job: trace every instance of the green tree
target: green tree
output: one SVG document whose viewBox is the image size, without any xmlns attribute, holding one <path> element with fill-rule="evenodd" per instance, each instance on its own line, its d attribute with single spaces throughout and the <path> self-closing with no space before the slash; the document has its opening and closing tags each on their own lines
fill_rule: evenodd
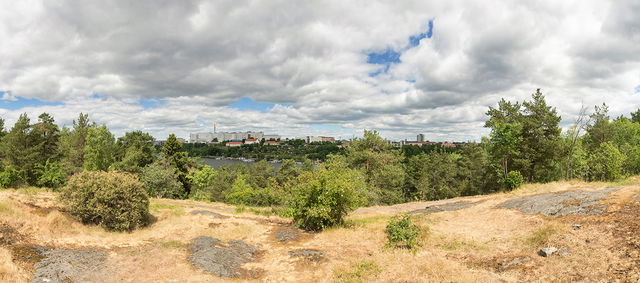
<svg viewBox="0 0 640 283">
<path fill-rule="evenodd" d="M 52 188 L 58 188 L 66 184 L 67 175 L 61 163 L 49 159 L 43 164 L 37 164 L 35 169 L 37 173 L 38 177 L 36 185 Z"/>
<path fill-rule="evenodd" d="M 634 123 L 640 123 L 640 108 L 635 111 L 631 113 L 631 121 Z"/>
<path fill-rule="evenodd" d="M 586 126 L 587 137 L 586 135 L 585 140 L 586 138 L 588 148 L 591 150 L 598 148 L 600 144 L 604 142 L 609 141 L 612 135 L 612 130 L 610 120 L 608 113 L 608 107 L 604 102 L 601 106 L 595 106 L 595 112 L 590 115 L 591 123 Z"/>
<path fill-rule="evenodd" d="M 185 194 L 183 195 L 186 197 L 190 195 L 191 191 L 191 185 L 188 178 L 189 169 L 195 165 L 193 159 L 189 158 L 187 153 L 181 151 L 182 147 L 182 143 L 178 140 L 175 134 L 170 134 L 165 142 L 161 148 L 161 156 L 165 159 L 175 168 L 178 175 L 178 180 L 182 185 L 184 189 Z"/>
<path fill-rule="evenodd" d="M 369 131 L 365 130 L 363 139 L 357 138 L 352 140 L 346 151 L 347 162 L 351 167 L 364 170 L 366 181 L 370 188 L 371 193 L 368 194 L 369 201 L 373 203 L 378 203 L 389 204 L 401 202 L 405 200 L 405 192 L 404 188 L 406 175 L 404 167 L 402 163 L 402 157 L 400 152 L 392 148 L 387 141 L 380 137 L 377 131 Z"/>
<path fill-rule="evenodd" d="M 143 167 L 153 162 L 155 158 L 154 138 L 150 135 L 141 131 L 134 131 L 132 132 L 127 132 L 124 136 L 119 138 L 116 144 L 117 152 L 117 158 L 119 161 L 114 164 L 115 169 L 132 173 L 140 173 Z"/>
<path fill-rule="evenodd" d="M 44 164 L 48 159 L 57 160 L 58 156 L 59 130 L 53 117 L 46 113 L 42 113 L 38 118 L 38 122 L 32 126 L 35 145 L 38 149 L 39 153 L 38 164 Z"/>
<path fill-rule="evenodd" d="M 182 184 L 178 180 L 178 175 L 174 167 L 167 163 L 166 160 L 159 160 L 148 165 L 141 170 L 140 179 L 148 195 L 152 197 L 161 198 L 183 198 L 185 194 Z"/>
<path fill-rule="evenodd" d="M 11 130 L 3 137 L 1 149 L 3 158 L 3 162 L 5 166 L 9 166 L 20 174 L 20 179 L 26 181 L 30 184 L 35 184 L 37 177 L 34 170 L 38 160 L 40 152 L 37 146 L 37 141 L 33 133 L 33 129 L 27 114 L 21 114 Z"/>
<path fill-rule="evenodd" d="M 60 137 L 60 150 L 62 157 L 62 161 L 68 173 L 71 174 L 79 172 L 82 168 L 84 164 L 85 145 L 87 136 L 90 128 L 95 127 L 95 123 L 91 122 L 87 114 L 80 113 L 78 119 L 73 121 L 73 127 L 70 131 L 66 126 L 61 132 Z"/>
<path fill-rule="evenodd" d="M 410 158 L 407 167 L 411 169 L 409 171 L 410 197 L 411 200 L 435 200 L 455 197 L 461 195 L 461 182 L 457 175 L 459 169 L 457 165 L 457 161 L 459 155 L 440 152 L 433 152 L 428 154 L 424 153 L 418 155 Z"/>
<path fill-rule="evenodd" d="M 108 129 L 105 124 L 101 126 L 91 127 L 88 132 L 84 149 L 84 163 L 83 165 L 84 169 L 94 171 L 99 170 L 104 171 L 108 170 L 115 160 L 115 139 L 113 134 Z"/>
<path fill-rule="evenodd" d="M 623 167 L 625 156 L 623 156 L 613 142 L 602 142 L 597 149 L 590 155 L 588 160 L 589 172 L 589 179 L 593 181 L 613 181 L 622 177 L 623 171 Z"/>
<path fill-rule="evenodd" d="M 492 160 L 494 160 L 494 164 L 499 164 L 501 178 L 506 178 L 508 173 L 513 165 L 510 163 L 520 154 L 521 144 L 523 139 L 521 134 L 522 130 L 522 126 L 518 122 L 514 123 L 494 124 L 493 128 L 490 134 L 489 145 L 489 150 Z"/>
</svg>

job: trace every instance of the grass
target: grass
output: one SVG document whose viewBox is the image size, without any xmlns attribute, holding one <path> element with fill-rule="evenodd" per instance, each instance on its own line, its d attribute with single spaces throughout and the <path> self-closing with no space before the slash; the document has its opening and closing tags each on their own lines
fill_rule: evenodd
<svg viewBox="0 0 640 283">
<path fill-rule="evenodd" d="M 156 214 L 164 211 L 168 211 L 171 215 L 176 216 L 180 216 L 185 214 L 183 209 L 181 206 L 170 204 L 155 202 L 151 202 L 149 206 L 149 209 L 152 214 Z"/>
<path fill-rule="evenodd" d="M 549 242 L 550 238 L 554 235 L 560 232 L 560 230 L 558 226 L 554 224 L 550 223 L 543 226 L 539 228 L 534 230 L 525 240 L 526 244 L 534 247 L 541 246 Z"/>
<path fill-rule="evenodd" d="M 290 210 L 285 207 L 251 207 L 240 205 L 235 208 L 234 213 L 237 214 L 247 213 L 248 212 L 254 214 L 268 217 L 276 215 L 280 217 L 286 218 L 290 218 Z"/>
<path fill-rule="evenodd" d="M 607 184 L 612 187 L 625 186 L 637 185 L 639 180 L 638 181 L 638 176 L 631 176 L 617 181 L 609 182 Z"/>
<path fill-rule="evenodd" d="M 0 202 L 0 214 L 10 214 L 12 211 L 12 206 L 9 204 L 5 202 Z"/>
<path fill-rule="evenodd" d="M 188 244 L 183 242 L 172 240 L 170 241 L 161 242 L 155 243 L 159 246 L 163 248 L 183 249 L 187 248 Z"/>
<path fill-rule="evenodd" d="M 351 265 L 350 269 L 344 270 L 339 270 L 336 274 L 336 278 L 338 282 L 353 283 L 358 282 L 367 282 L 367 278 L 380 274 L 382 272 L 382 268 L 372 260 L 362 260 Z"/>
</svg>

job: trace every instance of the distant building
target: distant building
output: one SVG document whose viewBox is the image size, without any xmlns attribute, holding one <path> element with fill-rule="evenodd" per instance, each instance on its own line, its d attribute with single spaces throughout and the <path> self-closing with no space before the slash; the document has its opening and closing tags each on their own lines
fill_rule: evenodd
<svg viewBox="0 0 640 283">
<path fill-rule="evenodd" d="M 266 146 L 278 146 L 279 144 L 279 142 L 277 141 L 268 140 L 264 142 L 263 145 Z"/>
<path fill-rule="evenodd" d="M 244 144 L 255 144 L 261 142 L 257 139 L 253 138 L 247 138 L 249 139 L 245 139 Z"/>
<path fill-rule="evenodd" d="M 276 140 L 280 139 L 280 135 L 266 135 L 262 132 L 222 132 L 214 133 L 210 132 L 200 133 L 194 133 L 190 134 L 190 143 L 203 143 L 220 142 L 234 140 L 238 140 L 255 139 L 260 140 L 264 139 L 267 140 L 271 139 Z"/>
<path fill-rule="evenodd" d="M 239 147 L 243 145 L 244 143 L 241 141 L 228 141 L 226 144 L 227 147 Z"/>
<path fill-rule="evenodd" d="M 417 142 L 423 142 L 425 141 L 424 137 L 425 138 L 424 134 L 418 134 L 417 137 Z"/>
<path fill-rule="evenodd" d="M 323 136 L 319 137 L 323 140 L 321 141 L 328 142 L 335 142 L 335 138 L 334 137 L 330 137 Z"/>
<path fill-rule="evenodd" d="M 442 145 L 440 146 L 450 148 L 455 148 L 457 145 L 454 143 L 448 142 L 444 142 L 440 144 Z"/>
<path fill-rule="evenodd" d="M 305 141 L 306 143 L 321 142 L 335 142 L 335 138 L 334 137 L 320 136 L 306 136 L 300 139 L 306 140 Z"/>
</svg>

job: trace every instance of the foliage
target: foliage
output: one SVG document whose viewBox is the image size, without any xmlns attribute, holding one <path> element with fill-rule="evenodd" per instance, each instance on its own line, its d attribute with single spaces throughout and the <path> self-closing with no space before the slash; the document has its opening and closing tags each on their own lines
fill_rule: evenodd
<svg viewBox="0 0 640 283">
<path fill-rule="evenodd" d="M 95 126 L 95 123 L 91 123 L 87 114 L 80 113 L 78 119 L 73 121 L 73 129 L 63 128 L 60 134 L 60 143 L 59 145 L 62 161 L 68 173 L 72 174 L 81 171 L 84 163 L 84 150 L 89 129 L 90 128 Z"/>
<path fill-rule="evenodd" d="M 21 175 L 19 178 L 29 183 L 35 183 L 36 176 L 34 170 L 38 160 L 40 152 L 37 146 L 37 139 L 32 130 L 32 125 L 30 124 L 30 120 L 26 114 L 21 114 L 14 126 L 2 139 L 2 145 L 0 148 L 2 152 L 2 160 L 5 166 L 9 166 L 14 169 Z"/>
<path fill-rule="evenodd" d="M 513 190 L 518 188 L 524 183 L 524 179 L 522 175 L 519 171 L 510 171 L 507 175 L 503 180 L 503 185 L 505 189 L 509 190 Z"/>
<path fill-rule="evenodd" d="M 457 169 L 456 156 L 451 154 L 437 152 L 433 152 L 429 154 L 424 153 L 410 158 L 408 163 L 409 187 L 407 193 L 409 199 L 416 200 L 435 200 L 454 197 L 461 194 L 460 189 L 461 189 L 459 180 L 456 175 Z"/>
<path fill-rule="evenodd" d="M 418 239 L 420 235 L 420 227 L 412 223 L 410 214 L 402 214 L 394 216 L 390 219 L 386 227 L 385 232 L 387 235 L 388 243 L 385 245 L 388 247 L 397 247 L 411 249 L 417 248 L 419 245 Z"/>
<path fill-rule="evenodd" d="M 142 169 L 140 176 L 140 180 L 143 184 L 144 188 L 149 196 L 159 198 L 180 198 L 184 197 L 184 191 L 182 185 L 178 180 L 178 175 L 174 167 L 170 166 L 166 160 L 160 160 L 148 165 Z"/>
<path fill-rule="evenodd" d="M 66 184 L 67 175 L 61 163 L 48 159 L 44 164 L 40 164 L 36 165 L 36 171 L 39 177 L 38 176 L 37 185 L 52 188 L 57 188 L 62 186 Z"/>
<path fill-rule="evenodd" d="M 3 188 L 14 187 L 22 181 L 23 174 L 13 167 L 11 166 L 5 166 L 0 173 L 0 187 Z"/>
<path fill-rule="evenodd" d="M 123 137 L 118 138 L 116 145 L 117 158 L 121 161 L 116 162 L 113 167 L 119 170 L 134 173 L 140 173 L 143 167 L 153 162 L 155 158 L 154 138 L 147 133 L 144 133 L 140 131 L 135 131 L 131 132 L 127 132 Z"/>
<path fill-rule="evenodd" d="M 600 144 L 598 148 L 590 155 L 588 161 L 589 173 L 589 179 L 593 181 L 614 181 L 622 177 L 624 160 L 626 158 L 620 152 L 613 142 L 608 141 Z"/>
<path fill-rule="evenodd" d="M 344 163 L 331 160 L 319 169 L 302 173 L 298 178 L 298 185 L 293 192 L 292 198 L 289 202 L 289 204 L 294 222 L 300 227 L 307 230 L 316 231 L 342 223 L 345 216 L 352 210 L 365 203 L 364 192 L 366 185 L 362 173 L 356 170 L 348 168 Z"/>
<path fill-rule="evenodd" d="M 106 171 L 115 162 L 115 139 L 113 134 L 108 129 L 105 124 L 101 126 L 93 127 L 88 129 L 84 150 L 84 159 L 83 168 L 86 170 L 97 170 Z"/>
<path fill-rule="evenodd" d="M 109 230 L 122 231 L 129 231 L 146 224 L 149 218 L 149 201 L 143 186 L 134 175 L 118 172 L 84 171 L 71 177 L 67 185 L 61 190 L 60 199 L 69 213 L 77 217 L 84 223 L 96 224 L 104 227 Z"/>
<path fill-rule="evenodd" d="M 176 134 L 170 134 L 166 141 L 163 145 L 161 149 L 161 154 L 162 158 L 166 159 L 171 166 L 174 167 L 178 175 L 177 176 L 179 182 L 181 183 L 184 190 L 184 197 L 190 196 L 191 191 L 191 185 L 189 181 L 188 175 L 189 171 L 192 167 L 195 167 L 195 163 L 193 159 L 189 158 L 187 152 L 181 152 L 182 146 L 183 146 L 181 142 L 177 140 Z"/>
</svg>

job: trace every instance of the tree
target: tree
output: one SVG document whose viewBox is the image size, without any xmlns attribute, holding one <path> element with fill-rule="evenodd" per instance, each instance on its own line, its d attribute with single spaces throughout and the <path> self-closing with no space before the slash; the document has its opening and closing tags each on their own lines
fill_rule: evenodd
<svg viewBox="0 0 640 283">
<path fill-rule="evenodd" d="M 591 154 L 588 161 L 589 171 L 589 179 L 592 181 L 614 181 L 618 179 L 622 176 L 623 172 L 624 157 L 613 143 L 609 141 L 600 144 L 598 148 Z"/>
<path fill-rule="evenodd" d="M 36 145 L 36 141 L 32 132 L 34 130 L 26 113 L 20 115 L 13 127 L 2 140 L 2 145 L 1 149 L 4 163 L 5 166 L 10 166 L 19 173 L 21 179 L 28 182 L 30 184 L 35 184 L 37 178 L 34 171 L 35 167 L 39 158 L 40 151 Z"/>
<path fill-rule="evenodd" d="M 500 164 L 500 173 L 504 179 L 511 170 L 511 161 L 520 154 L 521 143 L 523 139 L 521 135 L 522 127 L 519 123 L 515 122 L 515 123 L 494 124 L 494 128 L 490 134 L 489 145 L 491 156 L 494 161 L 494 164 Z"/>
<path fill-rule="evenodd" d="M 424 153 L 418 155 L 410 158 L 407 166 L 409 170 L 408 176 L 410 188 L 409 193 L 409 199 L 414 200 L 435 200 L 449 198 L 459 196 L 461 192 L 460 180 L 457 175 L 458 170 L 457 161 L 458 155 L 441 152 L 433 152 L 428 154 Z"/>
<path fill-rule="evenodd" d="M 114 164 L 114 167 L 120 170 L 132 173 L 138 173 L 147 165 L 152 163 L 155 159 L 154 138 L 150 135 L 141 131 L 134 131 L 132 132 L 127 132 L 124 136 L 119 138 L 116 144 L 117 152 L 117 158 L 119 161 Z"/>
<path fill-rule="evenodd" d="M 85 144 L 89 129 L 97 125 L 89 120 L 88 114 L 80 113 L 78 119 L 73 121 L 73 127 L 71 130 L 65 127 L 60 134 L 60 150 L 62 157 L 62 162 L 66 168 L 67 172 L 71 175 L 80 171 L 84 164 Z"/>
<path fill-rule="evenodd" d="M 353 168 L 364 170 L 367 184 L 370 186 L 369 201 L 373 203 L 391 204 L 401 202 L 405 200 L 405 193 L 404 189 L 406 173 L 402 161 L 402 157 L 399 151 L 392 148 L 387 141 L 380 137 L 377 131 L 369 131 L 365 130 L 363 139 L 356 138 L 352 140 L 346 151 L 346 162 Z"/>
<path fill-rule="evenodd" d="M 170 134 L 166 141 L 163 145 L 161 149 L 161 156 L 165 159 L 175 168 L 178 175 L 178 181 L 182 184 L 185 193 L 185 197 L 190 195 L 191 191 L 191 185 L 188 179 L 189 168 L 193 166 L 194 163 L 192 159 L 187 156 L 189 155 L 185 152 L 181 152 L 182 147 L 182 143 L 178 140 L 175 134 Z"/>
<path fill-rule="evenodd" d="M 561 157 L 560 144 L 560 136 L 561 130 L 559 126 L 561 119 L 554 107 L 548 106 L 543 95 L 538 88 L 536 92 L 532 96 L 532 100 L 523 102 L 524 109 L 522 123 L 522 157 L 528 161 L 524 167 L 519 170 L 529 182 L 545 182 L 556 180 L 560 177 L 559 171 L 559 166 Z"/>
<path fill-rule="evenodd" d="M 640 123 L 640 108 L 635 111 L 631 113 L 631 121 L 634 123 Z"/>
<path fill-rule="evenodd" d="M 145 166 L 147 167 L 142 168 L 140 175 L 140 180 L 149 196 L 159 198 L 184 198 L 184 192 L 182 184 L 178 180 L 178 175 L 174 167 L 167 163 L 166 160 L 160 160 Z"/>
<path fill-rule="evenodd" d="M 588 148 L 592 150 L 597 148 L 600 144 L 609 140 L 612 134 L 612 129 L 610 123 L 610 118 L 608 114 L 608 107 L 604 102 L 601 106 L 595 106 L 595 112 L 592 114 L 590 116 L 591 123 L 587 125 L 586 129 L 587 135 L 586 139 Z"/>
<path fill-rule="evenodd" d="M 95 170 L 107 171 L 115 160 L 115 139 L 113 134 L 108 129 L 105 125 L 89 128 L 84 149 L 84 163 L 83 165 L 84 169 L 88 170 L 97 171 Z"/>
<path fill-rule="evenodd" d="M 44 164 L 48 160 L 58 160 L 59 130 L 53 117 L 46 113 L 42 113 L 38 118 L 38 123 L 32 125 L 35 145 L 39 153 L 39 157 L 37 161 L 38 164 Z"/>
</svg>

